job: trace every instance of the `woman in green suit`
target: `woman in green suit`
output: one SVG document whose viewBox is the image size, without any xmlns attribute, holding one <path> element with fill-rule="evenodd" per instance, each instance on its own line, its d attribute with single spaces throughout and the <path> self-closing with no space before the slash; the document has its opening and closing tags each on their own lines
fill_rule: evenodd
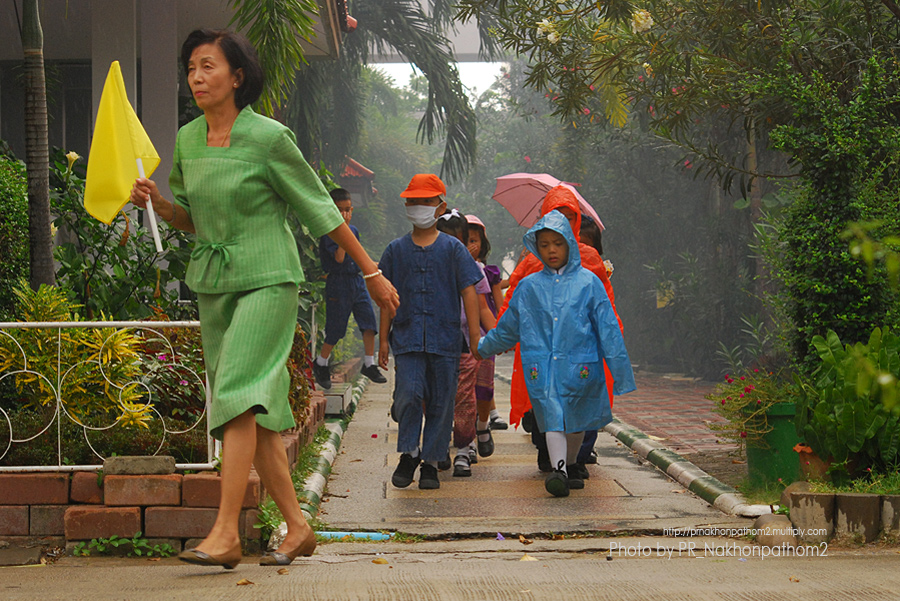
<svg viewBox="0 0 900 601">
<path fill-rule="evenodd" d="M 221 498 L 217 519 L 209 535 L 196 548 L 184 551 L 179 557 L 188 562 L 232 568 L 242 560 L 238 522 L 251 464 L 255 465 L 263 484 L 281 511 L 288 526 L 287 537 L 277 551 L 261 558 L 261 565 L 288 565 L 297 555 L 312 555 L 316 539 L 299 508 L 279 432 L 294 425 L 288 401 L 289 378 L 285 365 L 292 344 L 297 312 L 297 284 L 303 280 L 296 244 L 286 218 L 292 209 L 315 237 L 327 234 L 361 267 L 369 292 L 381 309 L 393 315 L 399 303 L 396 291 L 356 240 L 315 173 L 298 150 L 293 133 L 282 124 L 259 115 L 249 107 L 262 93 L 264 76 L 254 49 L 243 36 L 226 31 L 204 29 L 192 32 L 182 46 L 181 58 L 192 94 L 203 115 L 179 129 L 169 182 L 174 200 L 163 199 L 152 179 L 137 178 L 129 200 L 142 209 L 150 198 L 157 214 L 175 228 L 197 233 L 186 280 L 198 298 L 205 363 L 212 394 L 208 418 L 211 434 L 223 441 Z"/>
</svg>

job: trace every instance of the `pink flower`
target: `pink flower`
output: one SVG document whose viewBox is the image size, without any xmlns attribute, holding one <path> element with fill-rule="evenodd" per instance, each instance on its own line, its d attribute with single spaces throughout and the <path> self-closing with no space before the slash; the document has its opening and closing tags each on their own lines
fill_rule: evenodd
<svg viewBox="0 0 900 601">
<path fill-rule="evenodd" d="M 721 404 L 724 405 L 726 404 L 726 400 L 724 399 L 722 399 Z"/>
<path fill-rule="evenodd" d="M 582 111 L 585 115 L 589 115 L 591 111 L 586 107 L 582 109 Z"/>
<path fill-rule="evenodd" d="M 690 160 L 685 160 L 684 163 L 685 168 L 689 169 L 692 168 L 692 164 Z"/>
<path fill-rule="evenodd" d="M 187 386 L 188 385 L 188 381 L 184 380 L 180 380 L 179 383 L 179 384 L 183 386 Z"/>
<path fill-rule="evenodd" d="M 592 91 L 596 90 L 595 89 L 594 85 L 589 85 L 589 89 Z"/>
<path fill-rule="evenodd" d="M 531 160 L 530 156 L 526 155 L 524 157 L 525 162 L 530 163 L 531 161 Z"/>
<path fill-rule="evenodd" d="M 740 380 L 744 381 L 742 380 L 745 380 L 745 376 L 741 376 L 740 379 Z"/>
<path fill-rule="evenodd" d="M 164 354 L 160 354 L 156 356 L 158 360 L 163 361 L 167 360 L 167 355 Z"/>
</svg>

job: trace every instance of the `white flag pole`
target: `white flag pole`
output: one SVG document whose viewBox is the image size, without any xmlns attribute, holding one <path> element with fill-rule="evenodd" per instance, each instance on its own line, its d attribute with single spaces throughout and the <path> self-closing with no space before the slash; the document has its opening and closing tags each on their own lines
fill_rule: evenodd
<svg viewBox="0 0 900 601">
<path fill-rule="evenodd" d="M 154 209 L 153 210 L 152 200 L 148 197 L 146 208 L 150 223 L 150 227 L 154 241 L 156 250 L 159 254 L 163 252 Z M 136 160 L 138 170 L 140 178 L 146 178 L 142 160 L 139 156 Z"/>
</svg>

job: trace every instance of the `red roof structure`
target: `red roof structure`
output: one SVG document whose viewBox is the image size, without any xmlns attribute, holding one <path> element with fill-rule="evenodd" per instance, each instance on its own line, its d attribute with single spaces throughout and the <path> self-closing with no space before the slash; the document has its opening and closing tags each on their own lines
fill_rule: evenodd
<svg viewBox="0 0 900 601">
<path fill-rule="evenodd" d="M 375 177 L 375 173 L 350 157 L 345 157 L 346 162 L 343 170 L 338 178 L 338 183 L 344 188 L 350 192 L 354 206 L 367 206 L 370 200 L 374 197 L 377 192 L 373 185 Z"/>
</svg>

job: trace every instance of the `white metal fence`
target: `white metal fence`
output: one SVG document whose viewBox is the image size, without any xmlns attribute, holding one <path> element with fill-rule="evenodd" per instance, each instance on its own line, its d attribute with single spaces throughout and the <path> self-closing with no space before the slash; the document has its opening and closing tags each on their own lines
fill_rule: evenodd
<svg viewBox="0 0 900 601">
<path fill-rule="evenodd" d="M 0 472 L 67 471 L 98 471 L 105 457 L 91 443 L 90 434 L 122 426 L 123 417 L 127 418 L 129 414 L 155 414 L 152 419 L 158 420 L 162 427 L 159 445 L 153 455 L 159 454 L 168 438 L 186 434 L 203 422 L 209 406 L 209 388 L 206 379 L 189 367 L 180 363 L 179 356 L 162 330 L 176 328 L 199 328 L 199 321 L 143 322 L 111 321 L 85 321 L 81 322 L 0 322 L 0 336 L 12 341 L 12 349 L 18 349 L 21 359 L 15 368 L 0 371 L 0 382 L 10 379 L 18 380 L 40 381 L 45 389 L 49 388 L 54 398 L 45 407 L 50 415 L 43 427 L 27 436 L 17 435 L 17 427 L 9 413 L 0 406 L 0 432 L 8 428 L 8 436 L 0 436 L 0 441 L 8 438 L 5 448 L 0 442 L 0 462 L 9 453 L 13 445 L 27 443 L 43 436 L 56 436 L 57 465 L 0 466 Z M 110 365 L 102 360 L 105 350 L 108 358 L 112 349 L 105 347 L 116 335 L 124 331 L 139 333 L 143 339 L 163 344 L 168 351 L 155 357 L 156 361 L 169 361 L 166 367 L 176 368 L 196 379 L 203 398 L 195 399 L 198 406 L 194 408 L 195 422 L 187 428 L 169 429 L 173 422 L 154 408 L 154 375 L 141 369 L 142 377 L 124 381 L 114 381 L 108 377 Z M 124 390 L 139 388 L 143 390 L 145 400 L 138 405 L 119 402 L 120 414 L 108 423 L 100 425 L 87 425 L 70 411 L 64 393 L 77 369 L 86 367 L 99 371 L 106 388 L 121 398 Z M 63 365 L 64 330 L 83 328 L 113 330 L 104 338 L 94 359 L 84 359 L 72 365 Z M 63 420 L 69 420 L 81 428 L 90 450 L 98 459 L 98 464 L 80 465 L 65 465 L 64 455 Z M 38 346 L 43 340 L 46 346 L 42 347 L 45 358 L 50 344 L 56 346 L 56 368 L 47 373 L 40 373 L 34 356 L 29 357 L 15 332 L 35 329 L 46 330 L 48 336 L 37 340 Z M 215 467 L 220 451 L 220 443 L 209 436 L 207 427 L 207 463 L 176 463 L 178 469 L 209 469 Z M 126 359 L 130 364 L 141 363 L 141 354 Z"/>
</svg>

